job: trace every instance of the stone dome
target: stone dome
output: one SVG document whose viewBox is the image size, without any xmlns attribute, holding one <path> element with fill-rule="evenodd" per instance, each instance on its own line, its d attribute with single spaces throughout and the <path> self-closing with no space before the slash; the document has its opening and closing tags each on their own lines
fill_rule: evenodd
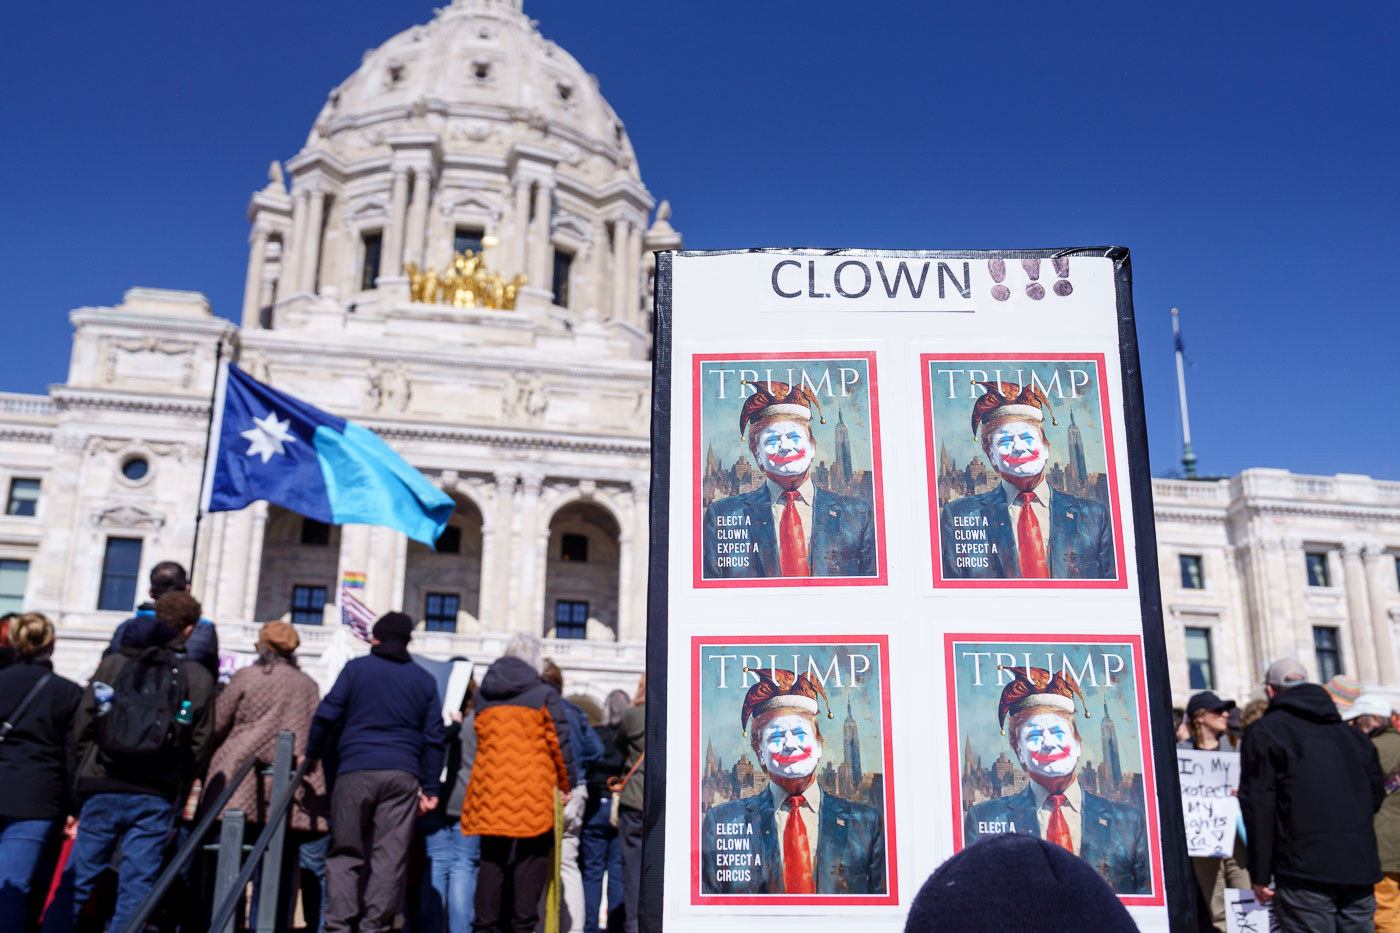
<svg viewBox="0 0 1400 933">
<path fill-rule="evenodd" d="M 514 142 L 547 143 L 564 155 L 562 161 L 595 185 L 619 177 L 641 181 L 632 148 L 621 121 L 599 91 L 596 80 L 567 51 L 544 37 L 522 10 L 522 0 L 457 0 L 438 10 L 431 22 L 407 29 L 366 53 L 359 68 L 329 93 L 304 149 L 326 151 L 348 165 L 391 152 L 384 139 L 392 134 L 431 132 L 439 137 L 444 155 L 467 154 L 477 158 L 506 155 Z"/>
</svg>

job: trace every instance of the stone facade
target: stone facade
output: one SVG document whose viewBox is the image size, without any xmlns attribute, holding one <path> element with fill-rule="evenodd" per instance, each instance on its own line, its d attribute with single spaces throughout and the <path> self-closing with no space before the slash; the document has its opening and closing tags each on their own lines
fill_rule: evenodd
<svg viewBox="0 0 1400 933">
<path fill-rule="evenodd" d="M 331 91 L 304 146 L 249 201 L 250 250 L 240 326 L 216 317 L 198 293 L 135 288 L 113 307 L 77 309 L 68 379 L 43 396 L 0 394 L 0 487 L 10 506 L 0 518 L 0 603 L 46 612 L 60 623 L 58 667 L 84 680 L 157 561 L 190 563 L 212 381 L 219 352 L 269 384 L 371 428 L 457 500 L 452 546 L 435 553 L 388 529 L 354 525 L 324 530 L 266 504 L 203 518 L 193 585 L 228 651 L 248 656 L 258 621 L 292 617 L 296 596 L 325 592 L 319 624 L 302 624 L 304 662 L 314 673 L 338 626 L 336 591 L 342 572 L 366 573 L 363 601 L 378 613 L 399 606 L 424 621 L 434 598 L 440 630 L 419 633 L 418 651 L 489 662 L 517 630 L 543 634 L 576 690 L 600 699 L 614 686 L 632 690 L 643 666 L 648 528 L 651 250 L 680 247 L 681 239 L 644 185 L 624 127 L 579 63 L 536 31 L 515 0 L 460 0 L 366 54 L 360 69 Z M 1219 482 L 1154 481 L 1162 592 L 1175 700 L 1184 705 L 1195 676 L 1226 696 L 1246 699 L 1269 659 L 1288 654 L 1400 690 L 1399 485 L 1357 476 L 1309 477 L 1258 468 Z M 458 244 L 494 236 L 485 260 L 508 278 L 523 271 L 528 280 L 511 311 L 411 301 L 405 264 L 442 268 Z M 708 464 L 706 485 L 747 481 Z M 554 625 L 560 604 L 581 615 L 563 634 Z"/>
</svg>

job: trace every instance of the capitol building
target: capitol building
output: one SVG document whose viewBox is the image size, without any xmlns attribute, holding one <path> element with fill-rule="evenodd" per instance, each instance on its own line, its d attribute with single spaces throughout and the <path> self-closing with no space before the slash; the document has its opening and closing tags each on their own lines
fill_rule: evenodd
<svg viewBox="0 0 1400 933">
<path fill-rule="evenodd" d="M 652 251 L 682 247 L 667 204 L 648 191 L 624 124 L 581 63 L 541 34 L 515 0 L 453 0 L 430 20 L 388 39 L 330 91 L 299 153 L 270 167 L 266 185 L 251 194 L 245 294 L 237 325 L 216 315 L 200 293 L 131 287 L 116 304 L 71 310 L 74 333 L 68 379 L 41 396 L 0 392 L 0 611 L 41 610 L 59 623 L 58 669 L 82 682 L 92 672 L 115 627 L 144 596 L 150 567 L 163 560 L 190 564 L 216 360 L 231 359 L 257 379 L 373 430 L 457 502 L 436 552 L 384 527 L 323 525 L 266 503 L 203 517 L 192 583 L 228 654 L 250 657 L 259 622 L 282 617 L 300 626 L 303 663 L 314 675 L 339 629 L 338 590 L 343 574 L 365 574 L 361 600 L 377 613 L 400 607 L 421 621 L 415 651 L 491 661 L 514 631 L 540 634 L 566 674 L 566 691 L 600 698 L 616 686 L 632 691 L 644 663 L 648 534 Z M 1241 701 L 1253 694 L 1269 659 L 1294 654 L 1320 677 L 1339 671 L 1400 690 L 1400 483 L 1253 468 L 1227 480 L 1154 480 L 1162 601 L 1176 702 L 1203 685 Z"/>
</svg>

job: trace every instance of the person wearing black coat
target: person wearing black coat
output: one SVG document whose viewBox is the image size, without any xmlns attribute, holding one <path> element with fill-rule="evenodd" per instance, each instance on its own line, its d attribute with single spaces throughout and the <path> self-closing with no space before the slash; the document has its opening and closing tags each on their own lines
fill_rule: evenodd
<svg viewBox="0 0 1400 933">
<path fill-rule="evenodd" d="M 26 903 L 37 866 L 59 830 L 75 811 L 71 793 L 74 768 L 72 721 L 83 692 L 77 684 L 53 674 L 50 659 L 54 642 L 54 626 L 40 613 L 27 613 L 10 620 L 9 638 L 15 652 L 15 662 L 0 672 L 0 716 L 14 726 L 0 743 L 0 851 L 0 930 L 19 930 L 26 927 Z M 14 716 L 24 698 L 47 674 L 47 678 L 19 717 Z"/>
<path fill-rule="evenodd" d="M 616 826 L 611 822 L 612 794 L 607 781 L 623 777 L 624 753 L 617 741 L 622 716 L 632 700 L 624 690 L 614 690 L 605 699 L 602 723 L 593 728 L 604 748 L 604 757 L 587 772 L 588 797 L 581 834 L 580 865 L 583 879 L 585 907 L 583 927 L 584 933 L 600 933 L 599 915 L 603 897 L 604 878 L 606 874 L 608 933 L 622 933 L 624 899 L 621 848 Z"/>
<path fill-rule="evenodd" d="M 1384 780 L 1374 746 L 1364 734 L 1343 724 L 1332 699 L 1320 685 L 1305 682 L 1305 673 L 1298 661 L 1286 658 L 1270 666 L 1265 685 L 1271 701 L 1265 715 L 1246 732 L 1242 747 L 1239 798 L 1247 833 L 1248 863 L 1257 899 L 1273 906 L 1273 915 L 1283 933 L 1319 930 L 1353 933 L 1372 930 L 1375 907 L 1373 887 L 1382 877 L 1372 816 L 1384 801 Z"/>
</svg>

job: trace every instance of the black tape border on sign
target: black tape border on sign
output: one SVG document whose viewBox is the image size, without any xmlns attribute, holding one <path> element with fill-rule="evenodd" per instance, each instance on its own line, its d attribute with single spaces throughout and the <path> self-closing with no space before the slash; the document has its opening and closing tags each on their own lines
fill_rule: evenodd
<svg viewBox="0 0 1400 933">
<path fill-rule="evenodd" d="M 1195 882 L 1187 852 L 1177 764 L 1167 654 L 1162 613 L 1144 399 L 1132 297 L 1130 253 L 1126 247 L 1108 246 L 1059 249 L 993 250 L 908 250 L 763 248 L 701 251 L 665 251 L 656 253 L 651 434 L 650 531 L 646 664 L 648 682 L 644 800 L 644 827 L 640 933 L 662 933 L 667 760 L 665 727 L 667 710 L 670 429 L 672 358 L 672 257 L 691 257 L 753 253 L 808 256 L 852 255 L 955 260 L 1044 259 L 1076 256 L 1110 258 L 1113 262 L 1123 395 L 1124 426 L 1138 568 L 1144 656 L 1167 908 L 1172 933 L 1194 933 L 1196 926 Z"/>
</svg>

